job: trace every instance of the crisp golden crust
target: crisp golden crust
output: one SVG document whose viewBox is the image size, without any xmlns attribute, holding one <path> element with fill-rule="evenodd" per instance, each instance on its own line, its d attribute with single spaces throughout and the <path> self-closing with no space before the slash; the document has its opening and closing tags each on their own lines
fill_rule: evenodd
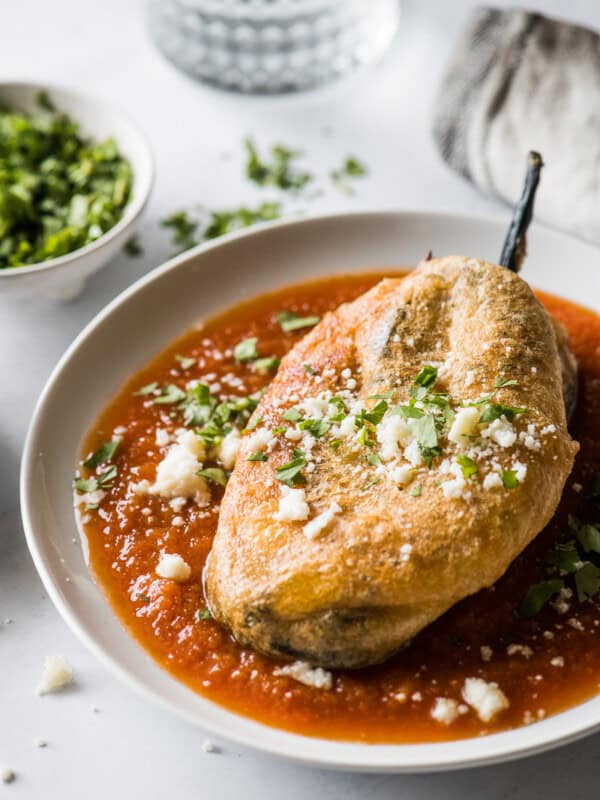
<svg viewBox="0 0 600 800">
<path fill-rule="evenodd" d="M 253 447 L 251 437 L 245 437 L 224 497 L 207 574 L 208 598 L 215 617 L 229 626 L 238 640 L 267 653 L 297 657 L 329 667 L 357 667 L 385 659 L 457 601 L 495 582 L 519 553 L 549 521 L 557 505 L 577 449 L 567 431 L 562 394 L 561 363 L 553 324 L 523 279 L 501 267 L 473 259 L 450 257 L 423 262 L 408 278 L 385 280 L 361 297 L 329 314 L 286 357 L 256 412 L 266 430 L 281 426 L 283 412 L 301 399 L 325 392 L 339 393 L 342 372 L 348 368 L 359 382 L 354 391 L 358 400 L 393 391 L 395 403 L 407 402 L 414 377 L 425 363 L 439 364 L 437 390 L 446 392 L 457 403 L 494 391 L 494 402 L 528 409 L 514 420 L 515 443 L 487 457 L 505 470 L 516 464 L 526 466 L 526 478 L 515 488 L 484 489 L 482 479 L 472 480 L 460 496 L 445 496 L 440 461 L 454 458 L 462 448 L 447 441 L 431 469 L 418 467 L 419 497 L 385 477 L 364 489 L 355 450 L 333 450 L 326 439 L 314 442 L 312 472 L 308 473 L 304 495 L 314 517 L 335 502 L 342 510 L 319 538 L 307 538 L 301 522 L 276 519 L 282 489 L 274 470 L 290 460 L 294 443 L 280 436 L 266 463 L 247 462 Z M 510 377 L 516 384 L 493 390 L 497 376 Z M 320 373 L 318 383 L 304 371 L 307 361 Z M 536 448 L 526 444 L 526 429 L 533 425 Z"/>
</svg>

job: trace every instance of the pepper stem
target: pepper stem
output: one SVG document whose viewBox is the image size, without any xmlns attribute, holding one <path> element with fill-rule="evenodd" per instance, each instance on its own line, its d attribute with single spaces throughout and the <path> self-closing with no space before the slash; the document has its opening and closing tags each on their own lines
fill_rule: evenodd
<svg viewBox="0 0 600 800">
<path fill-rule="evenodd" d="M 528 166 L 522 196 L 515 207 L 513 215 L 501 253 L 499 264 L 506 267 L 515 273 L 519 271 L 527 254 L 526 232 L 532 220 L 535 195 L 539 183 L 541 170 L 544 165 L 541 155 L 535 151 L 530 151 L 528 157 Z"/>
</svg>

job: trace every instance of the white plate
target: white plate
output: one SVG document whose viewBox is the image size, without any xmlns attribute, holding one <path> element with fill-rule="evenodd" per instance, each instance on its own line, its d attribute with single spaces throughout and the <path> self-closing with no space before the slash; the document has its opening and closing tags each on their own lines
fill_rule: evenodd
<svg viewBox="0 0 600 800">
<path fill-rule="evenodd" d="M 401 212 L 351 214 L 277 223 L 222 238 L 176 258 L 132 286 L 109 305 L 84 330 L 61 359 L 40 397 L 25 446 L 21 479 L 21 504 L 28 544 L 47 591 L 71 628 L 110 668 L 144 694 L 218 736 L 283 757 L 310 764 L 349 770 L 401 772 L 431 771 L 491 763 L 534 753 L 569 741 L 600 728 L 600 697 L 530 726 L 485 737 L 440 744 L 406 745 L 369 745 L 330 741 L 286 733 L 243 718 L 193 693 L 156 665 L 125 631 L 89 574 L 81 552 L 70 543 L 76 534 L 70 486 L 82 435 L 127 378 L 174 338 L 198 320 L 251 295 L 285 284 L 328 274 L 414 264 L 431 248 L 436 256 L 457 253 L 497 260 L 508 221 L 442 214 Z M 600 252 L 590 245 L 535 226 L 529 238 L 529 257 L 523 273 L 533 285 L 600 309 Z"/>
</svg>

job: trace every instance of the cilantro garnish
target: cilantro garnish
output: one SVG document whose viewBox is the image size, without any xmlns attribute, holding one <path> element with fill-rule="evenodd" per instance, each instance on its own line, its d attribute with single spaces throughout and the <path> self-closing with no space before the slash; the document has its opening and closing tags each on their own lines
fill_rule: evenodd
<svg viewBox="0 0 600 800">
<path fill-rule="evenodd" d="M 392 392 L 391 390 L 387 392 L 370 395 L 366 399 L 388 400 L 393 398 L 393 390 Z"/>
<path fill-rule="evenodd" d="M 414 385 L 430 388 L 436 383 L 438 369 L 430 365 L 425 365 L 416 376 L 414 380 Z"/>
<path fill-rule="evenodd" d="M 561 579 L 550 579 L 530 586 L 525 596 L 521 602 L 517 610 L 517 616 L 523 619 L 531 618 L 541 611 L 545 604 L 564 587 L 564 581 Z"/>
<path fill-rule="evenodd" d="M 100 465 L 111 461 L 120 445 L 120 440 L 117 439 L 106 442 L 89 457 L 83 462 L 84 466 L 90 469 L 93 469 Z"/>
<path fill-rule="evenodd" d="M 99 486 L 105 488 L 109 488 L 112 486 L 112 482 L 117 475 L 118 471 L 116 465 L 112 464 L 102 474 L 98 475 L 97 480 Z"/>
<path fill-rule="evenodd" d="M 495 378 L 494 387 L 497 388 L 503 388 L 513 386 L 517 386 L 520 384 L 514 379 L 503 379 L 498 376 Z"/>
<path fill-rule="evenodd" d="M 285 484 L 292 486 L 305 483 L 305 480 L 301 473 L 302 469 L 306 466 L 307 462 L 306 456 L 302 450 L 298 448 L 294 448 L 293 453 L 293 457 L 291 461 L 276 468 L 276 479 Z"/>
<path fill-rule="evenodd" d="M 276 320 L 284 332 L 292 332 L 303 328 L 315 326 L 320 320 L 320 317 L 316 315 L 301 317 L 295 313 L 290 311 L 281 311 L 276 316 Z"/>
<path fill-rule="evenodd" d="M 319 374 L 317 370 L 309 364 L 305 363 L 303 366 L 306 373 L 312 376 L 315 376 Z"/>
<path fill-rule="evenodd" d="M 460 455 L 456 457 L 456 461 L 461 467 L 462 473 L 464 478 L 467 479 L 477 473 L 478 467 L 475 461 L 466 455 Z"/>
<path fill-rule="evenodd" d="M 186 398 L 186 392 L 182 389 L 174 384 L 168 384 L 163 387 L 161 394 L 153 399 L 153 404 L 171 404 L 180 402 Z"/>
<path fill-rule="evenodd" d="M 123 247 L 124 252 L 131 257 L 135 257 L 139 256 L 143 254 L 143 249 L 139 240 L 138 236 L 134 235 L 129 239 L 127 241 Z"/>
<path fill-rule="evenodd" d="M 267 454 L 262 450 L 258 450 L 248 456 L 247 461 L 252 462 L 267 462 L 268 458 Z"/>
<path fill-rule="evenodd" d="M 88 493 L 95 492 L 98 488 L 98 480 L 95 478 L 84 479 L 82 478 L 77 478 L 73 481 L 73 485 L 76 490 L 81 493 Z"/>
<path fill-rule="evenodd" d="M 415 484 L 412 488 L 410 493 L 412 497 L 420 497 L 422 494 L 422 488 L 420 484 Z"/>
<path fill-rule="evenodd" d="M 292 166 L 292 161 L 301 155 L 300 151 L 291 149 L 279 144 L 275 145 L 271 148 L 271 163 L 261 160 L 256 147 L 251 139 L 247 138 L 244 142 L 247 154 L 246 169 L 246 176 L 252 181 L 261 186 L 274 186 L 283 190 L 299 191 L 307 185 L 312 179 L 312 174 L 295 170 Z"/>
<path fill-rule="evenodd" d="M 230 232 L 251 226 L 257 223 L 274 220 L 281 216 L 281 207 L 279 203 L 271 202 L 265 202 L 254 208 L 242 207 L 231 210 L 211 211 L 208 224 L 203 231 L 203 238 L 208 241 Z"/>
<path fill-rule="evenodd" d="M 373 408 L 369 410 L 362 409 L 355 419 L 357 427 L 361 427 L 364 423 L 366 421 L 376 426 L 380 423 L 388 408 L 388 403 L 384 400 L 380 400 Z"/>
<path fill-rule="evenodd" d="M 198 244 L 199 240 L 196 236 L 199 225 L 198 221 L 190 218 L 188 212 L 182 210 L 174 213 L 167 217 L 162 219 L 160 223 L 162 227 L 170 229 L 172 232 L 173 243 L 181 246 L 181 250 L 186 250 Z"/>
<path fill-rule="evenodd" d="M 502 482 L 505 488 L 509 489 L 513 489 L 519 486 L 519 481 L 514 470 L 503 470 L 501 476 Z"/>
<path fill-rule="evenodd" d="M 256 346 L 258 341 L 257 337 L 250 337 L 238 343 L 234 348 L 233 352 L 234 358 L 237 363 L 244 363 L 258 358 L 258 352 Z"/>
<path fill-rule="evenodd" d="M 268 357 L 260 358 L 253 362 L 252 366 L 254 370 L 265 373 L 276 370 L 279 366 L 281 360 L 277 357 L 273 356 L 274 357 Z"/>
<path fill-rule="evenodd" d="M 293 407 L 283 412 L 282 419 L 292 422 L 297 422 L 302 419 L 302 415 L 299 409 L 295 407 Z"/>
<path fill-rule="evenodd" d="M 600 525 L 584 524 L 577 531 L 577 539 L 585 552 L 600 555 Z"/>
<path fill-rule="evenodd" d="M 369 481 L 361 487 L 361 491 L 366 491 L 375 485 L 379 483 L 379 478 L 376 478 Z"/>
<path fill-rule="evenodd" d="M 134 393 L 135 396 L 143 396 L 148 395 L 153 393 L 157 390 L 159 386 L 158 382 L 153 382 L 146 385 Z"/>
<path fill-rule="evenodd" d="M 332 439 L 329 444 L 330 448 L 335 451 L 337 451 L 341 445 L 343 440 L 339 439 Z"/>
<path fill-rule="evenodd" d="M 53 113 L 57 111 L 56 107 L 47 90 L 40 90 L 36 96 L 36 101 L 38 106 L 43 109 L 47 111 Z"/>
<path fill-rule="evenodd" d="M 330 174 L 331 179 L 334 185 L 347 194 L 351 194 L 353 190 L 349 182 L 349 179 L 366 176 L 367 172 L 366 167 L 356 158 L 352 156 L 347 156 L 341 168 L 332 171 Z"/>
<path fill-rule="evenodd" d="M 57 112 L 47 91 L 38 94 L 38 103 L 45 111 L 32 113 L 0 107 L 0 268 L 15 268 L 42 262 L 68 254 L 97 240 L 118 223 L 130 198 L 132 183 L 132 171 L 129 163 L 120 152 L 114 140 L 95 142 L 81 135 L 78 124 L 64 112 Z"/>
<path fill-rule="evenodd" d="M 418 418 L 411 418 L 409 421 L 409 426 L 421 449 L 436 448 L 438 444 L 438 436 L 433 416 L 429 415 L 424 415 Z"/>
<path fill-rule="evenodd" d="M 371 453 L 366 456 L 366 462 L 372 466 L 378 466 L 382 464 L 381 457 L 377 454 Z"/>
<path fill-rule="evenodd" d="M 176 361 L 180 364 L 181 369 L 186 370 L 194 366 L 197 362 L 196 358 L 191 357 L 187 357 L 177 354 L 175 356 Z"/>
<path fill-rule="evenodd" d="M 600 590 L 600 567 L 590 562 L 586 562 L 575 574 L 575 583 L 579 602 L 582 602 L 595 596 Z"/>
<path fill-rule="evenodd" d="M 479 421 L 481 423 L 490 423 L 503 416 L 511 423 L 515 416 L 524 413 L 527 409 L 523 407 L 517 407 L 509 406 L 497 403 L 491 403 L 486 406 L 481 415 Z"/>
<path fill-rule="evenodd" d="M 577 565 L 581 563 L 581 559 L 575 539 L 567 542 L 558 544 L 545 555 L 545 560 L 548 565 L 556 567 L 565 572 L 574 573 L 577 569 Z"/>
<path fill-rule="evenodd" d="M 207 606 L 202 609 L 198 609 L 195 613 L 195 622 L 210 620 L 213 618 L 211 613 Z"/>
<path fill-rule="evenodd" d="M 224 470 L 222 468 L 212 467 L 210 468 L 205 468 L 197 471 L 196 475 L 202 477 L 211 482 L 222 486 L 226 486 L 228 477 Z"/>
<path fill-rule="evenodd" d="M 342 421 L 349 412 L 349 410 L 342 397 L 335 396 L 330 398 L 328 402 L 333 405 L 338 409 L 338 413 L 329 417 L 331 420 L 337 422 Z"/>
<path fill-rule="evenodd" d="M 316 438 L 320 438 L 326 434 L 330 427 L 329 423 L 325 420 L 308 418 L 303 420 L 298 423 L 298 427 L 300 430 L 307 431 Z"/>
</svg>

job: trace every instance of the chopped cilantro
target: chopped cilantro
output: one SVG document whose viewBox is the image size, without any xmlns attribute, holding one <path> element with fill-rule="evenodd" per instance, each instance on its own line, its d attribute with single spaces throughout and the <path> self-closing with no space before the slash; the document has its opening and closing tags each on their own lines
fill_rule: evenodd
<svg viewBox="0 0 600 800">
<path fill-rule="evenodd" d="M 369 481 L 361 487 L 361 491 L 366 491 L 375 485 L 379 483 L 379 478 L 376 478 Z"/>
<path fill-rule="evenodd" d="M 317 370 L 309 364 L 305 363 L 303 366 L 306 373 L 312 376 L 315 376 L 319 374 Z"/>
<path fill-rule="evenodd" d="M 600 590 L 600 567 L 590 562 L 586 562 L 575 574 L 575 583 L 579 602 L 582 602 L 595 596 Z"/>
<path fill-rule="evenodd" d="M 83 463 L 87 468 L 92 469 L 100 465 L 111 461 L 120 445 L 120 440 L 117 439 L 106 442 L 98 449 L 86 460 Z"/>
<path fill-rule="evenodd" d="M 320 438 L 326 434 L 330 427 L 329 423 L 325 420 L 322 420 L 309 418 L 303 420 L 298 423 L 298 429 L 307 431 L 316 438 Z"/>
<path fill-rule="evenodd" d="M 95 478 L 84 479 L 82 478 L 76 478 L 73 483 L 74 488 L 81 493 L 87 493 L 96 491 L 98 488 L 98 480 Z"/>
<path fill-rule="evenodd" d="M 107 488 L 111 485 L 111 481 L 116 477 L 118 472 L 117 467 L 113 464 L 106 470 L 101 474 L 97 478 L 98 485 L 102 487 Z"/>
<path fill-rule="evenodd" d="M 294 448 L 293 453 L 293 457 L 291 461 L 281 466 L 277 467 L 275 476 L 277 480 L 290 486 L 304 483 L 305 480 L 301 473 L 302 469 L 306 466 L 307 462 L 306 456 L 302 450 L 298 448 Z"/>
<path fill-rule="evenodd" d="M 456 457 L 456 461 L 461 467 L 462 473 L 464 478 L 467 479 L 477 473 L 478 467 L 475 461 L 466 455 L 460 455 Z"/>
<path fill-rule="evenodd" d="M 356 441 L 362 445 L 371 448 L 375 447 L 375 442 L 371 435 L 371 430 L 368 426 L 364 425 L 360 429 Z M 355 422 L 359 418 L 355 418 Z"/>
<path fill-rule="evenodd" d="M 320 320 L 320 317 L 316 315 L 301 317 L 290 311 L 281 311 L 276 316 L 276 320 L 284 332 L 292 332 L 303 328 L 315 326 Z"/>
<path fill-rule="evenodd" d="M 252 462 L 267 462 L 268 458 L 267 454 L 262 450 L 258 450 L 248 456 L 247 461 Z"/>
<path fill-rule="evenodd" d="M 399 415 L 403 417 L 410 418 L 418 419 L 424 416 L 424 412 L 418 408 L 414 406 L 408 405 L 398 405 L 393 408 L 391 413 L 395 415 Z"/>
<path fill-rule="evenodd" d="M 0 268 L 16 268 L 42 262 L 65 255 L 96 241 L 119 222 L 130 199 L 132 183 L 132 171 L 129 163 L 120 152 L 114 140 L 95 142 L 82 135 L 78 124 L 65 113 L 57 111 L 47 91 L 38 94 L 38 103 L 45 111 L 32 113 L 0 107 Z"/>
<path fill-rule="evenodd" d="M 363 408 L 360 413 L 356 418 L 356 423 L 359 427 L 363 425 L 365 420 L 375 426 L 376 426 L 380 423 L 388 408 L 388 403 L 384 400 L 380 400 L 373 408 L 368 411 Z"/>
<path fill-rule="evenodd" d="M 338 413 L 330 417 L 331 420 L 337 422 L 342 421 L 349 412 L 349 410 L 342 398 L 338 396 L 335 396 L 330 398 L 328 402 L 333 405 L 338 409 Z"/>
<path fill-rule="evenodd" d="M 254 225 L 259 222 L 270 221 L 281 217 L 281 207 L 279 203 L 271 202 L 265 202 L 254 208 L 242 207 L 232 210 L 210 211 L 210 220 L 203 233 L 203 239 L 210 240 L 230 232 Z"/>
<path fill-rule="evenodd" d="M 415 385 L 427 388 L 432 388 L 436 381 L 438 369 L 430 365 L 425 365 L 416 376 L 414 380 Z"/>
<path fill-rule="evenodd" d="M 234 348 L 233 352 L 234 358 L 237 363 L 244 363 L 258 358 L 258 352 L 256 346 L 258 341 L 257 337 L 250 337 L 238 343 Z"/>
<path fill-rule="evenodd" d="M 365 167 L 357 158 L 351 156 L 347 156 L 341 168 L 331 171 L 330 176 L 333 184 L 346 194 L 351 194 L 353 191 L 348 179 L 362 177 L 368 173 Z"/>
<path fill-rule="evenodd" d="M 431 468 L 434 458 L 441 455 L 441 451 L 439 447 L 421 447 L 421 454 L 425 463 L 428 468 Z"/>
<path fill-rule="evenodd" d="M 329 444 L 330 448 L 335 451 L 340 447 L 342 443 L 342 439 L 332 439 Z"/>
<path fill-rule="evenodd" d="M 584 524 L 577 530 L 577 538 L 583 549 L 587 553 L 593 553 L 600 556 L 600 525 Z"/>
<path fill-rule="evenodd" d="M 409 426 L 414 437 L 416 438 L 420 448 L 425 449 L 436 448 L 438 444 L 438 436 L 433 416 L 429 415 L 423 415 L 422 417 L 409 419 Z"/>
<path fill-rule="evenodd" d="M 228 476 L 222 468 L 211 467 L 213 468 L 206 468 L 199 470 L 196 474 L 215 484 L 223 486 L 227 484 Z"/>
<path fill-rule="evenodd" d="M 143 254 L 143 249 L 139 240 L 138 236 L 134 235 L 128 239 L 123 247 L 124 252 L 131 257 L 135 257 L 139 256 Z"/>
<path fill-rule="evenodd" d="M 292 422 L 297 422 L 302 419 L 302 415 L 299 409 L 295 407 L 292 407 L 282 414 L 282 419 Z"/>
<path fill-rule="evenodd" d="M 162 227 L 170 229 L 172 232 L 173 243 L 181 246 L 181 250 L 186 250 L 198 244 L 199 240 L 196 235 L 199 227 L 199 221 L 190 218 L 188 212 L 182 210 L 174 213 L 167 217 L 162 219 L 160 223 Z"/>
<path fill-rule="evenodd" d="M 268 357 L 260 358 L 253 362 L 252 366 L 254 370 L 265 373 L 276 370 L 279 366 L 280 362 L 280 358 L 272 356 L 274 357 Z"/>
<path fill-rule="evenodd" d="M 202 609 L 198 609 L 195 613 L 195 621 L 197 622 L 209 620 L 213 618 L 211 613 L 207 606 Z"/>
<path fill-rule="evenodd" d="M 40 90 L 36 96 L 36 101 L 38 106 L 43 109 L 47 111 L 53 113 L 57 111 L 56 107 L 47 90 Z"/>
<path fill-rule="evenodd" d="M 382 464 L 382 463 L 381 459 L 379 455 L 374 453 L 373 453 L 366 455 L 366 462 L 372 466 L 378 466 Z"/>
<path fill-rule="evenodd" d="M 175 358 L 178 363 L 183 370 L 187 370 L 196 364 L 197 360 L 195 358 L 182 356 L 176 353 Z"/>
<path fill-rule="evenodd" d="M 414 497 L 420 497 L 422 494 L 422 488 L 420 484 L 415 484 L 412 488 L 410 494 Z"/>
<path fill-rule="evenodd" d="M 517 386 L 520 384 L 514 379 L 503 379 L 497 376 L 494 383 L 495 388 L 503 388 L 513 386 Z"/>
<path fill-rule="evenodd" d="M 143 396 L 151 394 L 155 392 L 159 387 L 158 382 L 153 382 L 144 386 L 133 394 L 136 396 Z"/>
<path fill-rule="evenodd" d="M 501 475 L 502 482 L 505 488 L 509 489 L 513 489 L 519 486 L 519 481 L 514 470 L 504 470 Z"/>
<path fill-rule="evenodd" d="M 561 579 L 550 579 L 530 586 L 520 604 L 517 610 L 517 616 L 523 619 L 531 618 L 541 611 L 545 604 L 564 587 L 564 581 Z"/>
<path fill-rule="evenodd" d="M 168 384 L 163 387 L 161 394 L 153 400 L 153 404 L 171 404 L 180 402 L 186 398 L 186 392 L 179 387 L 173 384 Z"/>
<path fill-rule="evenodd" d="M 565 572 L 574 573 L 577 569 L 577 565 L 581 563 L 581 558 L 575 540 L 571 540 L 567 542 L 558 544 L 545 555 L 545 560 L 548 565 L 556 567 Z"/>
<path fill-rule="evenodd" d="M 390 391 L 383 393 L 374 394 L 367 397 L 367 399 L 388 400 L 393 398 L 393 391 L 390 390 Z"/>
<path fill-rule="evenodd" d="M 299 191 L 313 179 L 311 174 L 293 169 L 291 162 L 301 155 L 300 151 L 291 149 L 278 144 L 271 147 L 271 163 L 261 160 L 256 147 L 251 139 L 247 138 L 244 142 L 247 154 L 246 169 L 246 176 L 252 181 L 261 186 L 274 186 L 283 190 Z"/>
<path fill-rule="evenodd" d="M 511 423 L 516 415 L 524 413 L 527 409 L 522 407 L 507 406 L 499 403 L 491 403 L 486 406 L 481 415 L 479 421 L 481 423 L 490 423 L 503 416 Z"/>
</svg>

